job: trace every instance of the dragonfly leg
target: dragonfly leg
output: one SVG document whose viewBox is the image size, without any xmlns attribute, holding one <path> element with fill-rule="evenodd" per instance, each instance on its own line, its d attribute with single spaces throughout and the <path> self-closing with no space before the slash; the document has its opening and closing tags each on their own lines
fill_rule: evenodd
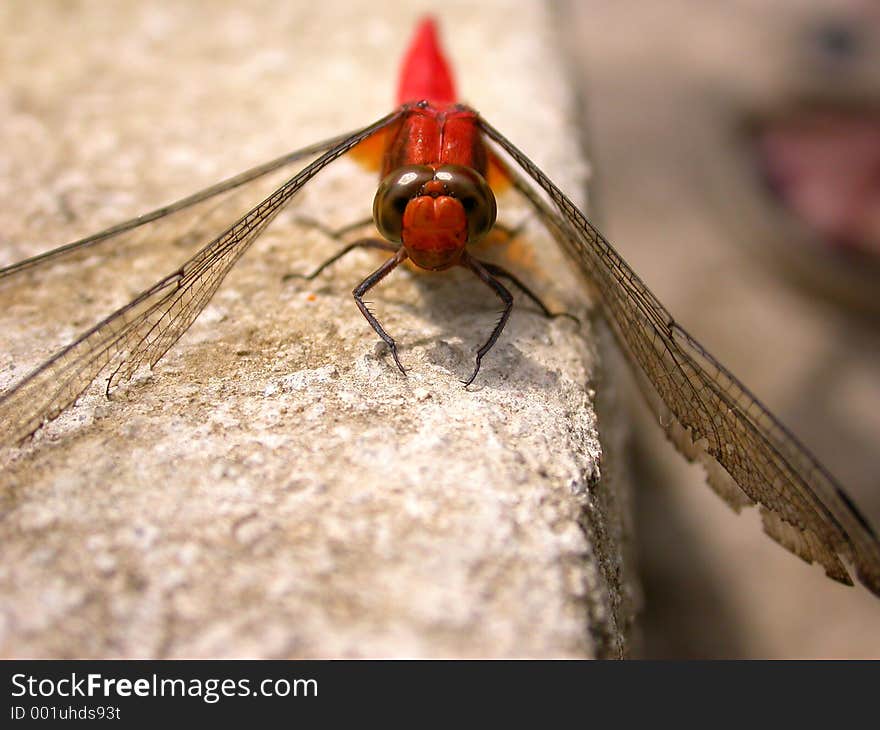
<svg viewBox="0 0 880 730">
<path fill-rule="evenodd" d="M 485 262 L 481 262 L 484 268 L 494 276 L 507 279 L 515 286 L 537 306 L 546 317 L 552 319 L 560 317 L 567 317 L 580 325 L 580 321 L 576 316 L 566 312 L 552 312 L 532 290 L 516 276 L 502 267 L 498 265 Z"/>
<path fill-rule="evenodd" d="M 461 258 L 461 265 L 469 269 L 482 281 L 494 291 L 504 304 L 504 309 L 499 320 L 488 339 L 477 351 L 475 367 L 470 377 L 464 383 L 465 387 L 469 386 L 475 379 L 480 369 L 482 357 L 493 347 L 505 326 L 512 310 L 514 301 L 513 297 L 507 289 L 493 276 L 488 267 L 492 265 L 484 264 L 466 253 Z"/>
<path fill-rule="evenodd" d="M 363 280 L 352 292 L 357 305 L 360 311 L 383 341 L 388 345 L 397 366 L 402 373 L 406 376 L 406 371 L 399 360 L 396 342 L 383 328 L 374 315 L 369 310 L 363 299 L 364 294 L 377 284 L 408 257 L 404 248 L 396 248 L 392 246 L 391 248 L 396 251 L 395 255 L 389 259 L 380 267 Z"/>
<path fill-rule="evenodd" d="M 337 240 L 341 240 L 345 235 L 353 231 L 367 226 L 373 223 L 372 216 L 348 224 L 336 230 L 333 230 L 326 226 L 321 221 L 305 216 L 297 216 L 294 221 L 303 227 L 317 230 L 327 237 Z"/>
<path fill-rule="evenodd" d="M 309 274 L 301 274 L 291 273 L 283 276 L 283 281 L 287 281 L 293 279 L 313 280 L 328 267 L 340 259 L 353 250 L 359 248 L 370 248 L 391 251 L 397 251 L 398 247 L 386 241 L 374 238 L 360 239 L 349 244 L 318 266 L 314 271 Z"/>
</svg>

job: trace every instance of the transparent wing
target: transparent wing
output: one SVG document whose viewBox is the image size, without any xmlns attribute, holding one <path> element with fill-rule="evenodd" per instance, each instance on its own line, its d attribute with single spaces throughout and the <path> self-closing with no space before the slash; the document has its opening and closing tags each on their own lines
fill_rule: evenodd
<svg viewBox="0 0 880 730">
<path fill-rule="evenodd" d="M 322 169 L 360 142 L 394 121 L 399 114 L 395 112 L 360 130 L 337 139 L 323 154 L 291 178 L 200 250 L 178 269 L 160 280 L 87 331 L 32 372 L 0 397 L 0 445 L 10 445 L 25 438 L 66 409 L 104 370 L 109 370 L 108 391 L 120 380 L 129 378 L 143 362 L 153 366 L 184 333 L 207 304 L 229 271 L 260 234 L 297 192 Z M 248 174 L 266 174 L 261 167 L 173 205 L 190 205 L 245 181 Z M 63 248 L 57 256 L 91 245 L 98 238 L 94 236 Z M 147 220 L 136 219 L 120 225 L 132 228 L 145 224 Z M 270 164 L 284 165 L 282 157 Z M 108 236 L 123 229 L 117 225 Z"/>
<path fill-rule="evenodd" d="M 531 202 L 537 213 L 597 294 L 597 299 L 620 346 L 655 406 L 661 408 L 670 438 L 686 458 L 699 460 L 706 466 L 710 484 L 735 510 L 758 502 L 766 533 L 808 562 L 818 561 L 833 580 L 853 584 L 840 558 L 852 563 L 861 582 L 880 596 L 880 544 L 868 523 L 830 474 L 741 383 L 679 326 L 623 259 L 572 202 L 527 157 L 485 120 L 480 121 L 484 131 L 547 195 L 549 202 L 530 184 L 508 167 L 516 188 Z"/>
<path fill-rule="evenodd" d="M 73 335 L 106 314 L 120 307 L 135 295 L 168 272 L 169 262 L 185 260 L 292 176 L 308 162 L 344 139 L 340 137 L 301 149 L 223 181 L 181 200 L 79 240 L 0 269 L 0 368 L 34 366 L 68 342 Z"/>
<path fill-rule="evenodd" d="M 126 221 L 119 223 L 99 232 L 20 261 L 8 266 L 0 268 L 0 281 L 19 273 L 60 261 L 74 255 L 81 254 L 108 240 L 142 227 L 155 221 L 167 217 L 234 190 L 300 160 L 322 153 L 346 140 L 351 134 L 346 134 L 291 152 L 268 162 L 252 168 L 172 203 Z"/>
</svg>

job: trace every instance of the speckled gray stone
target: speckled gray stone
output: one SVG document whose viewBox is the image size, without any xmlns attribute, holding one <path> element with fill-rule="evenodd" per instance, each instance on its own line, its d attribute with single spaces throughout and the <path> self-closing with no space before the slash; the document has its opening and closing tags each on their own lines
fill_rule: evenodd
<svg viewBox="0 0 880 730">
<path fill-rule="evenodd" d="M 497 300 L 464 271 L 427 276 L 401 269 L 370 297 L 410 369 L 404 378 L 354 306 L 349 291 L 382 260 L 356 252 L 314 282 L 284 281 L 283 274 L 310 270 L 340 244 L 296 220 L 305 215 L 339 227 L 368 213 L 376 178 L 342 160 L 315 181 L 240 262 L 196 324 L 153 371 L 141 372 L 107 401 L 100 382 L 23 449 L 6 450 L 0 462 L 0 653 L 8 657 L 621 656 L 629 649 L 632 610 L 627 489 L 614 404 L 603 412 L 601 443 L 595 411 L 597 360 L 587 303 L 537 224 L 509 246 L 486 254 L 507 261 L 555 307 L 579 314 L 583 324 L 545 318 L 523 300 L 470 390 L 460 385 L 496 318 Z M 7 263 L 173 199 L 280 153 L 368 122 L 391 107 L 396 63 L 417 13 L 411 4 L 338 3 L 280 8 L 274 3 L 179 3 L 172 7 L 4 3 L 0 104 L 5 153 L 0 172 L 0 263 Z M 539 3 L 453 4 L 441 16 L 464 97 L 521 145 L 569 191 L 582 191 L 587 169 L 577 149 L 572 101 L 555 57 L 552 24 Z M 0 385 L 5 388 L 78 332 L 183 261 L 194 246 L 164 242 L 183 223 L 172 221 L 141 239 L 1 289 Z M 529 213 L 507 196 L 500 201 L 500 219 L 515 225 Z"/>
</svg>

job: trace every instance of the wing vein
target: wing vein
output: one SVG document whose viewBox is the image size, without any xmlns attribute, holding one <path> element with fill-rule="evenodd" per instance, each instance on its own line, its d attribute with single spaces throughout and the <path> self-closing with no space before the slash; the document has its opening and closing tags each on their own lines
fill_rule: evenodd
<svg viewBox="0 0 880 730">
<path fill-rule="evenodd" d="M 483 132 L 525 173 L 524 177 L 502 161 L 516 188 L 530 204 L 594 291 L 617 342 L 635 368 L 651 402 L 658 399 L 673 418 L 666 430 L 675 445 L 687 458 L 700 460 L 708 470 L 710 484 L 735 508 L 759 502 L 765 529 L 771 537 L 809 562 L 820 562 L 831 579 L 851 583 L 840 557 L 853 563 L 859 579 L 873 592 L 880 596 L 880 544 L 869 525 L 842 489 L 807 449 L 727 370 L 679 325 L 603 236 L 545 174 L 497 130 L 481 118 Z M 548 196 L 549 205 L 538 191 Z"/>
<path fill-rule="evenodd" d="M 328 149 L 192 256 L 189 260 L 91 328 L 30 373 L 0 397 L 0 445 L 10 445 L 26 438 L 74 402 L 111 363 L 116 363 L 106 386 L 107 394 L 121 380 L 129 379 L 145 360 L 153 367 L 189 327 L 210 300 L 230 270 L 291 198 L 322 169 L 360 142 L 394 121 L 400 112 L 393 112 L 361 130 L 336 138 Z M 300 150 L 159 210 L 176 210 L 245 182 L 286 163 Z M 144 224 L 140 218 L 119 225 L 134 227 Z M 73 243 L 73 247 L 87 245 L 98 236 Z M 72 249 L 62 247 L 45 256 L 60 255 Z M 15 273 L 11 266 L 0 273 Z"/>
</svg>

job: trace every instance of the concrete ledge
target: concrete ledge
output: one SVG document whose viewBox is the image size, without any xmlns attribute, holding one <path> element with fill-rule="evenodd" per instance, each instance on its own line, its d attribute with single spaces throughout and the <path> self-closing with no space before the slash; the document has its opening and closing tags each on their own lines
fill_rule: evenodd
<svg viewBox="0 0 880 730">
<path fill-rule="evenodd" d="M 31 657 L 522 656 L 619 656 L 627 653 L 632 612 L 626 485 L 619 468 L 599 468 L 603 450 L 613 453 L 621 438 L 613 406 L 603 416 L 601 445 L 593 402 L 597 364 L 586 306 L 538 227 L 532 226 L 505 259 L 556 307 L 579 313 L 585 324 L 548 320 L 520 301 L 507 329 L 469 392 L 458 381 L 470 372 L 474 350 L 495 322 L 494 297 L 462 272 L 431 276 L 396 271 L 372 297 L 411 372 L 403 379 L 350 300 L 350 289 L 377 265 L 369 254 L 356 254 L 310 285 L 282 282 L 282 273 L 309 270 L 338 245 L 293 220 L 306 214 L 334 227 L 368 213 L 375 181 L 345 160 L 328 170 L 242 260 L 194 327 L 151 374 L 139 376 L 108 403 L 97 385 L 73 408 L 0 466 L 0 654 Z M 397 61 L 417 13 L 368 3 L 288 9 L 264 2 L 237 9 L 192 1 L 161 10 L 94 3 L 68 15 L 63 4 L 15 5 L 0 10 L 9 62 L 1 72 L 3 126 L 15 136 L 0 183 L 3 264 L 107 225 L 286 151 L 371 121 L 389 109 Z M 582 189 L 586 168 L 577 151 L 573 104 L 559 70 L 551 22 L 538 3 L 461 4 L 446 4 L 441 20 L 465 98 L 520 144 L 568 190 Z M 4 386 L 63 342 L 187 257 L 186 244 L 168 246 L 159 232 L 118 255 L 63 267 L 38 286 L 0 290 Z M 516 201 L 501 200 L 501 219 L 516 224 L 527 212 Z"/>
</svg>

